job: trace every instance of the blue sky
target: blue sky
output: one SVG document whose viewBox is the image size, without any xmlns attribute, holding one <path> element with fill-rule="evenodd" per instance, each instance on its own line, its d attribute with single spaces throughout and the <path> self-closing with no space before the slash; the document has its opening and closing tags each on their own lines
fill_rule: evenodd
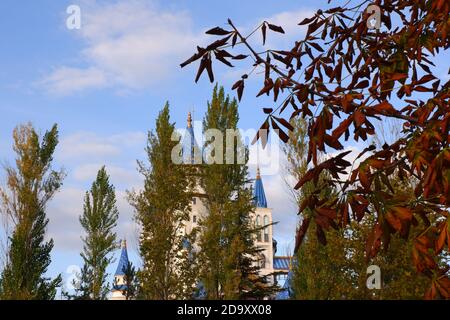
<svg viewBox="0 0 450 320">
<path fill-rule="evenodd" d="M 213 87 L 203 76 L 197 85 L 193 81 L 196 72 L 194 64 L 181 71 L 179 64 L 193 54 L 196 45 L 210 40 L 203 32 L 216 25 L 226 27 L 225 23 L 228 17 L 244 30 L 249 30 L 265 19 L 286 29 L 286 37 L 269 34 L 269 45 L 286 46 L 305 31 L 296 24 L 319 7 L 327 6 L 327 0 L 305 1 L 264 1 L 260 0 L 232 1 L 81 1 L 43 0 L 33 1 L 1 0 L 0 38 L 4 44 L 0 53 L 0 161 L 12 163 L 11 136 L 13 128 L 20 123 L 31 122 L 43 131 L 55 123 L 59 124 L 61 142 L 55 158 L 57 166 L 63 166 L 68 173 L 64 186 L 49 207 L 49 235 L 56 240 L 49 274 L 65 273 L 69 265 L 81 265 L 79 254 L 81 246 L 78 217 L 82 209 L 82 194 L 89 186 L 100 166 L 105 163 L 117 190 L 121 218 L 117 231 L 120 238 L 125 237 L 129 240 L 130 257 L 138 264 L 136 236 L 137 230 L 132 218 L 132 210 L 125 200 L 125 190 L 139 187 L 142 181 L 136 171 L 136 159 L 144 159 L 146 132 L 153 128 L 156 115 L 168 99 L 171 106 L 172 118 L 181 129 L 185 126 L 187 112 L 194 109 L 194 120 L 201 120 Z M 262 171 L 269 205 L 274 209 L 274 219 L 281 222 L 275 227 L 275 236 L 279 241 L 279 250 L 283 253 L 288 246 L 292 249 L 296 217 L 296 212 L 279 174 L 267 175 Z M 261 82 L 250 80 L 247 84 L 245 97 L 240 104 L 241 129 L 258 128 L 264 118 L 260 108 L 270 100 L 254 98 Z M 228 89 L 247 70 L 239 64 L 234 70 L 217 67 L 216 80 Z M 66 29 L 66 7 L 75 3 L 81 7 L 81 30 Z M 448 70 L 447 55 L 440 60 Z M 446 68 L 439 68 L 443 73 L 436 76 L 446 77 Z"/>
</svg>

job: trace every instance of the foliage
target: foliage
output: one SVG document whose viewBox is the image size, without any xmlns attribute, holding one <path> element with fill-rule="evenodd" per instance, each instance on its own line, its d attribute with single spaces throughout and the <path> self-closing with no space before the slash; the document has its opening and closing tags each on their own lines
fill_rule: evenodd
<svg viewBox="0 0 450 320">
<path fill-rule="evenodd" d="M 353 221 L 360 221 L 367 215 L 375 217 L 375 223 L 368 238 L 366 248 L 368 259 L 375 257 L 383 246 L 388 247 L 393 235 L 408 237 L 411 225 L 418 225 L 419 218 L 424 221 L 421 232 L 417 234 L 412 244 L 412 260 L 418 272 L 427 276 L 431 280 L 425 298 L 450 298 L 450 280 L 447 267 L 440 266 L 436 258 L 442 254 L 448 254 L 450 247 L 450 222 L 449 217 L 450 195 L 450 126 L 449 81 L 442 83 L 432 73 L 430 68 L 433 64 L 431 57 L 449 47 L 449 27 L 448 20 L 450 5 L 449 1 L 378 0 L 373 3 L 380 8 L 382 26 L 380 30 L 370 28 L 371 13 L 367 9 L 368 1 L 359 1 L 356 6 L 347 1 L 345 5 L 317 11 L 315 15 L 300 22 L 307 30 L 303 39 L 298 39 L 290 50 L 266 49 L 263 54 L 256 51 L 249 36 L 244 36 L 229 19 L 229 31 L 217 26 L 206 33 L 222 37 L 206 47 L 198 47 L 196 54 L 180 65 L 183 66 L 201 59 L 196 79 L 206 70 L 212 83 L 214 77 L 212 67 L 212 57 L 230 66 L 230 59 L 238 60 L 247 59 L 249 55 L 229 53 L 230 49 L 244 47 L 251 57 L 254 68 L 264 68 L 264 84 L 258 96 L 271 93 L 276 103 L 283 95 L 282 104 L 262 110 L 269 115 L 260 129 L 275 128 L 283 141 L 287 142 L 288 136 L 281 127 L 291 129 L 287 120 L 275 113 L 285 114 L 290 110 L 289 118 L 304 117 L 308 122 L 309 147 L 307 161 L 312 167 L 298 182 L 296 190 L 312 180 L 318 191 L 326 184 L 340 191 L 332 203 L 314 192 L 302 203 L 301 210 L 310 209 L 309 219 L 305 219 L 297 234 L 296 249 L 301 245 L 308 228 L 310 219 L 322 220 L 322 225 L 316 224 L 319 242 L 326 243 L 325 231 L 334 223 L 344 227 Z M 351 151 L 334 155 L 319 163 L 318 153 L 343 149 L 342 141 L 349 139 L 351 129 L 354 141 L 376 134 L 374 122 L 392 118 L 403 120 L 402 136 L 391 144 L 384 144 L 380 149 L 369 145 L 362 154 L 370 155 L 355 168 L 345 158 Z M 395 193 L 389 183 L 395 174 L 402 180 L 418 179 L 413 198 L 409 199 Z M 261 30 L 264 44 L 267 31 L 285 33 L 282 28 L 265 21 L 256 28 Z M 233 85 L 241 99 L 248 73 Z M 319 184 L 319 175 L 326 170 L 333 178 Z M 352 173 L 344 179 L 345 174 L 349 169 Z M 434 215 L 438 217 L 433 220 L 429 218 Z"/>
<path fill-rule="evenodd" d="M 214 163 L 207 158 L 208 165 L 201 166 L 200 185 L 205 195 L 204 202 L 209 214 L 200 221 L 199 259 L 201 267 L 201 279 L 206 291 L 208 299 L 233 299 L 262 298 L 271 294 L 273 289 L 259 273 L 258 256 L 261 250 L 254 245 L 255 234 L 258 230 L 252 226 L 251 214 L 254 210 L 252 191 L 249 186 L 247 162 L 248 158 L 248 151 L 243 145 L 239 135 L 233 140 L 234 146 L 226 145 L 226 129 L 237 129 L 238 120 L 237 101 L 226 96 L 224 90 L 216 85 L 203 122 L 203 130 L 218 129 L 223 135 L 223 145 L 227 147 L 222 150 L 215 149 L 210 155 L 215 157 L 215 153 L 223 152 L 223 160 L 227 149 L 233 151 L 234 159 L 239 159 L 238 153 L 244 153 L 245 161 L 244 165 L 236 162 L 228 164 Z M 204 150 L 208 150 L 215 141 L 211 138 L 205 142 Z"/>
<path fill-rule="evenodd" d="M 293 265 L 293 274 L 291 282 L 294 298 L 299 299 L 331 299 L 342 296 L 343 290 L 353 286 L 353 283 L 346 278 L 348 273 L 344 270 L 348 269 L 349 262 L 344 254 L 347 249 L 344 245 L 345 241 L 342 230 L 330 230 L 327 234 L 327 247 L 314 240 L 314 235 L 319 232 L 314 223 L 308 230 L 303 246 L 296 253 L 296 259 Z M 307 122 L 301 118 L 296 118 L 289 121 L 293 128 L 289 133 L 289 141 L 284 145 L 283 150 L 287 157 L 286 173 L 286 184 L 291 188 L 288 178 L 292 177 L 298 180 L 305 175 L 308 169 L 306 160 L 307 150 Z M 298 190 L 293 190 L 293 197 L 299 208 L 303 202 L 315 190 L 313 182 L 307 182 Z M 323 197 L 332 199 L 336 192 L 333 188 L 320 190 Z M 309 218 L 309 207 L 300 214 L 302 221 Z M 321 182 L 330 177 L 323 172 L 319 178 Z M 322 220 L 317 216 L 315 223 L 321 224 Z"/>
<path fill-rule="evenodd" d="M 195 240 L 184 235 L 184 227 L 189 218 L 192 197 L 193 179 L 188 166 L 173 164 L 171 157 L 172 151 L 178 142 L 171 139 L 176 135 L 174 124 L 170 122 L 169 107 L 167 103 L 156 120 L 156 133 L 150 132 L 148 136 L 147 154 L 150 167 L 146 167 L 142 162 L 138 162 L 140 173 L 145 177 L 144 188 L 141 192 L 129 192 L 129 200 L 136 212 L 136 217 L 142 227 L 140 242 L 140 251 L 143 261 L 143 268 L 138 274 L 143 297 L 147 299 L 157 299 L 161 300 L 176 299 L 187 299 L 193 296 L 197 272 L 195 272 L 196 264 L 191 258 L 192 251 L 184 245 Z"/>
<path fill-rule="evenodd" d="M 81 299 L 103 300 L 106 299 L 110 289 L 107 279 L 106 267 L 113 262 L 112 252 L 116 249 L 116 233 L 112 230 L 116 227 L 119 214 L 116 204 L 115 188 L 109 181 L 109 177 L 105 168 L 103 167 L 98 171 L 96 179 L 92 185 L 90 191 L 85 193 L 83 212 L 79 219 L 81 225 L 86 233 L 86 235 L 83 239 L 83 251 L 81 254 L 84 264 L 81 274 L 81 283 L 76 284 L 77 292 L 74 296 L 66 295 L 70 298 Z"/>
<path fill-rule="evenodd" d="M 31 124 L 18 126 L 13 133 L 13 149 L 16 154 L 16 167 L 6 166 L 7 188 L 0 188 L 1 212 L 13 223 L 14 227 L 9 239 L 6 265 L 1 275 L 0 286 L 0 299 L 43 300 L 54 299 L 57 287 L 61 285 L 61 276 L 51 279 L 44 276 L 51 261 L 50 254 L 53 247 L 53 239 L 45 241 L 45 235 L 48 219 L 45 212 L 46 206 L 61 186 L 65 175 L 63 171 L 56 171 L 52 169 L 53 154 L 58 143 L 58 132 L 56 124 L 41 139 Z"/>
<path fill-rule="evenodd" d="M 69 293 L 68 291 L 62 290 L 62 296 L 69 300 L 91 300 L 92 298 L 91 294 L 92 290 L 92 286 L 91 285 L 94 281 L 92 272 L 90 272 L 88 264 L 84 264 L 79 274 L 77 273 L 78 278 L 73 280 L 72 283 L 74 290 L 74 294 Z"/>
<path fill-rule="evenodd" d="M 427 285 L 426 277 L 416 276 L 411 261 L 413 236 L 421 227 L 412 228 L 410 237 L 406 240 L 396 235 L 392 236 L 390 246 L 368 261 L 365 257 L 365 243 L 375 222 L 372 216 L 367 216 L 359 222 L 353 222 L 349 225 L 337 230 L 331 229 L 327 234 L 327 246 L 323 246 L 313 239 L 316 227 L 314 223 L 308 230 L 303 243 L 296 254 L 297 260 L 294 269 L 292 284 L 295 298 L 300 299 L 416 299 L 423 295 Z M 299 118 L 290 121 L 294 128 L 289 134 L 290 138 L 284 149 L 288 159 L 287 174 L 293 176 L 298 179 L 306 173 L 307 141 L 306 123 L 304 119 Z M 368 290 L 366 284 L 366 270 L 371 265 L 376 265 L 380 267 L 382 280 L 382 290 Z M 389 182 L 397 194 L 412 194 L 416 181 L 402 182 L 397 178 Z M 295 200 L 299 206 L 314 188 L 313 182 L 308 182 L 295 192 Z M 392 129 L 391 135 L 395 136 L 399 133 Z M 307 208 L 301 215 L 308 215 Z M 380 139 L 375 139 L 376 144 L 380 144 Z M 325 178 L 323 172 L 321 179 Z"/>
</svg>

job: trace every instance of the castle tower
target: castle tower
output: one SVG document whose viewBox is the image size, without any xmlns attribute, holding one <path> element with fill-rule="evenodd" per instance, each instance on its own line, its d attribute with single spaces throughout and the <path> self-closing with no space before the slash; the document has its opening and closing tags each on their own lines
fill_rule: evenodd
<svg viewBox="0 0 450 320">
<path fill-rule="evenodd" d="M 262 249 L 260 260 L 261 271 L 263 275 L 272 274 L 274 269 L 274 253 L 272 209 L 268 208 L 264 187 L 259 167 L 258 166 L 254 187 L 254 198 L 256 210 L 252 214 L 252 218 L 256 226 L 262 227 L 265 226 L 256 236 L 256 246 Z M 201 161 L 201 152 L 197 144 L 194 133 L 191 113 L 188 113 L 186 130 L 182 142 L 183 163 L 197 163 L 193 161 L 199 156 Z M 184 233 L 189 234 L 193 228 L 198 227 L 198 222 L 209 214 L 208 210 L 200 197 L 193 197 L 189 221 L 185 224 Z M 205 193 L 198 184 L 196 187 L 196 192 L 198 195 Z"/>
<path fill-rule="evenodd" d="M 202 162 L 202 154 L 201 150 L 198 145 L 195 137 L 194 130 L 192 122 L 192 116 L 190 111 L 187 117 L 187 124 L 185 132 L 182 142 L 182 146 L 183 162 L 189 164 L 194 164 Z M 208 211 L 201 198 L 194 196 L 192 199 L 190 217 L 189 221 L 186 223 L 184 233 L 186 234 L 190 234 L 193 228 L 198 227 L 199 220 L 208 215 Z M 205 193 L 204 192 L 201 187 L 197 184 L 195 187 L 195 192 L 197 195 L 201 195 Z"/>
<path fill-rule="evenodd" d="M 259 167 L 258 166 L 254 187 L 254 198 L 256 209 L 254 214 L 255 224 L 258 227 L 266 226 L 260 231 L 259 231 L 256 237 L 256 246 L 262 249 L 260 264 L 261 266 L 261 271 L 263 275 L 273 273 L 273 266 L 274 248 L 273 246 L 272 209 L 268 208 L 263 182 L 261 176 Z"/>
<path fill-rule="evenodd" d="M 127 247 L 126 240 L 122 240 L 121 245 L 121 254 L 117 268 L 114 277 L 114 284 L 113 286 L 111 300 L 126 300 L 124 293 L 127 289 L 124 277 L 125 277 L 125 272 L 127 268 L 129 263 L 127 251 Z"/>
</svg>

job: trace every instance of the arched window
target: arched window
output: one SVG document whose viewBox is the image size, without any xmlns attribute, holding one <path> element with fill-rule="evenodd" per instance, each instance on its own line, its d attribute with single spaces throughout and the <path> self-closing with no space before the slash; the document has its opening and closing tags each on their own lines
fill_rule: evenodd
<svg viewBox="0 0 450 320">
<path fill-rule="evenodd" d="M 260 264 L 260 268 L 264 269 L 265 267 L 266 269 L 266 258 L 264 254 L 262 254 L 261 257 Z"/>
<path fill-rule="evenodd" d="M 259 215 L 257 215 L 256 220 L 256 226 L 257 228 L 261 227 L 261 219 Z M 257 241 L 261 242 L 262 241 L 261 230 L 258 230 L 257 235 Z"/>
<path fill-rule="evenodd" d="M 264 229 L 264 242 L 269 242 L 269 219 L 267 215 L 265 216 L 264 217 L 264 226 L 267 226 Z"/>
</svg>

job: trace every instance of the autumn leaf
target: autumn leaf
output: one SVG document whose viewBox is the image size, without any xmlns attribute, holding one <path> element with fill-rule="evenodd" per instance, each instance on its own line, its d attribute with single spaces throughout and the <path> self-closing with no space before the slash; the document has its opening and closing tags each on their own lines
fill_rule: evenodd
<svg viewBox="0 0 450 320">
<path fill-rule="evenodd" d="M 289 139 L 289 137 L 278 125 L 274 120 L 272 116 L 271 120 L 272 126 L 279 137 L 284 143 L 287 143 Z"/>
<path fill-rule="evenodd" d="M 337 127 L 333 130 L 332 135 L 335 139 L 339 139 L 346 130 L 348 130 L 349 127 L 352 121 L 352 119 L 353 118 L 349 117 L 348 118 L 341 122 L 338 127 Z"/>
<path fill-rule="evenodd" d="M 311 220 L 307 217 L 306 216 L 303 220 L 301 225 L 297 232 L 295 245 L 295 249 L 294 249 L 296 252 L 301 245 L 309 227 L 310 221 Z"/>
<path fill-rule="evenodd" d="M 361 185 L 367 190 L 370 190 L 371 181 L 370 180 L 367 173 L 366 174 L 366 170 L 360 167 L 359 170 L 359 174 L 358 174 Z"/>
<path fill-rule="evenodd" d="M 357 127 L 359 127 L 365 122 L 366 118 L 364 114 L 364 113 L 361 112 L 361 110 L 357 109 L 354 114 L 354 119 L 356 128 Z"/>
<path fill-rule="evenodd" d="M 199 79 L 204 70 L 206 69 L 208 64 L 209 64 L 209 60 L 207 56 L 205 54 L 202 59 L 200 63 L 199 67 L 195 80 L 195 82 L 198 82 Z"/>
<path fill-rule="evenodd" d="M 266 32 L 267 28 L 265 23 L 264 23 L 261 28 L 262 35 L 263 39 L 263 45 L 265 45 L 266 39 L 266 34 L 267 30 Z"/>
<path fill-rule="evenodd" d="M 366 259 L 369 260 L 369 258 L 373 258 L 378 252 L 381 247 L 381 238 L 383 234 L 383 231 L 381 226 L 378 222 L 372 230 L 369 235 L 366 244 Z"/>
<path fill-rule="evenodd" d="M 266 146 L 269 132 L 269 123 L 267 118 L 264 123 L 261 126 L 253 140 L 251 144 L 254 144 L 261 138 L 263 149 Z"/>
<path fill-rule="evenodd" d="M 401 220 L 408 221 L 409 221 L 412 219 L 413 215 L 410 208 L 405 207 L 392 207 L 391 210 L 395 215 L 395 216 Z"/>
<path fill-rule="evenodd" d="M 219 27 L 215 27 L 205 32 L 206 34 L 215 35 L 227 35 L 231 33 L 231 31 L 228 31 L 223 29 Z"/>
<path fill-rule="evenodd" d="M 376 112 L 374 113 L 376 114 L 393 115 L 398 114 L 398 112 L 392 105 L 392 104 L 386 101 L 384 101 L 370 108 L 369 110 Z"/>
<path fill-rule="evenodd" d="M 268 23 L 269 24 L 267 24 L 270 30 L 280 33 L 284 34 L 285 33 L 282 27 L 278 26 Z"/>
<path fill-rule="evenodd" d="M 392 211 L 388 211 L 384 216 L 387 221 L 396 231 L 400 231 L 402 227 L 401 222 L 401 221 Z"/>
<path fill-rule="evenodd" d="M 448 220 L 444 221 L 442 221 L 440 226 L 439 229 L 440 230 L 438 240 L 437 239 L 435 250 L 436 254 L 438 254 L 441 252 L 445 245 L 446 241 L 448 242 L 448 230 L 447 226 Z"/>
<path fill-rule="evenodd" d="M 360 82 L 355 86 L 355 89 L 361 89 L 365 88 L 369 86 L 369 82 L 368 80 L 364 80 Z"/>
<path fill-rule="evenodd" d="M 242 60 L 247 58 L 248 56 L 249 55 L 238 54 L 240 55 L 233 56 L 232 59 L 235 60 Z"/>
<path fill-rule="evenodd" d="M 272 117 L 276 120 L 289 130 L 292 131 L 294 131 L 294 128 L 286 119 L 277 117 L 275 116 Z"/>
<path fill-rule="evenodd" d="M 303 19 L 300 23 L 297 24 L 299 25 L 305 25 L 310 23 L 317 18 L 313 17 L 315 16 L 312 17 Z"/>
<path fill-rule="evenodd" d="M 304 174 L 302 178 L 298 181 L 294 188 L 294 189 L 298 190 L 300 188 L 306 183 L 310 181 L 314 178 L 315 174 L 314 170 L 310 170 L 305 174 Z"/>
<path fill-rule="evenodd" d="M 237 88 L 238 100 L 241 101 L 241 100 L 244 88 L 244 79 L 240 79 L 242 80 L 238 80 L 232 87 L 232 90 L 236 90 Z"/>
</svg>

